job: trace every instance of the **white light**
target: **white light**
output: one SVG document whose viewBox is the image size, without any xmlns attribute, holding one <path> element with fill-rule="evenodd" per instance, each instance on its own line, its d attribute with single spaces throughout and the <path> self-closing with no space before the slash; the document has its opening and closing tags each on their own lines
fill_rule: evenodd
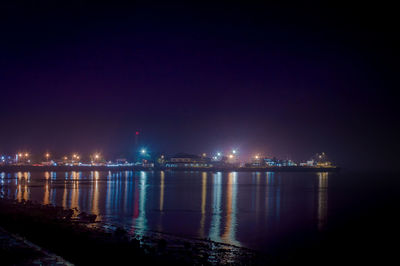
<svg viewBox="0 0 400 266">
<path fill-rule="evenodd" d="M 221 153 L 219 152 L 218 151 L 217 156 L 221 156 Z"/>
<path fill-rule="evenodd" d="M 141 151 L 142 154 L 145 154 L 146 152 L 145 148 L 144 150 L 143 148 Z"/>
<path fill-rule="evenodd" d="M 236 154 L 236 150 L 233 150 L 232 153 L 235 154 Z"/>
</svg>

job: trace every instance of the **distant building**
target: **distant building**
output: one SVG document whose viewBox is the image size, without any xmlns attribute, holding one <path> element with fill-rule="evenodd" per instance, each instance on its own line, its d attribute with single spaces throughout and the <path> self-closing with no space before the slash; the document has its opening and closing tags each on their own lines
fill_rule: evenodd
<svg viewBox="0 0 400 266">
<path fill-rule="evenodd" d="M 164 163 L 166 167 L 177 168 L 197 168 L 212 167 L 211 160 L 203 156 L 194 155 L 190 154 L 183 153 L 179 153 L 172 157 Z"/>
<path fill-rule="evenodd" d="M 313 156 L 307 163 L 312 161 L 313 163 L 312 167 L 313 166 L 320 167 L 329 167 L 333 166 L 332 162 L 331 162 L 326 154 L 327 153 L 321 152 L 323 153 L 318 153 Z"/>
<path fill-rule="evenodd" d="M 272 166 L 277 166 L 277 160 L 274 158 L 264 158 L 263 161 L 264 161 L 264 165 L 271 167 Z"/>
<path fill-rule="evenodd" d="M 125 158 L 119 158 L 117 159 L 116 160 L 116 164 L 127 164 L 128 162 L 129 161 Z"/>
</svg>

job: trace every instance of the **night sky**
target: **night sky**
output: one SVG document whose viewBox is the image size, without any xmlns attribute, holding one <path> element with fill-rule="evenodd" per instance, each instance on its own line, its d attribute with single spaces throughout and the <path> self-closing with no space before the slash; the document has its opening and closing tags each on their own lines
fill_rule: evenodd
<svg viewBox="0 0 400 266">
<path fill-rule="evenodd" d="M 62 155 L 77 151 L 84 155 L 97 151 L 109 157 L 127 154 L 133 147 L 135 131 L 140 131 L 141 143 L 150 150 L 169 153 L 184 152 L 194 153 L 224 151 L 237 147 L 244 158 L 255 153 L 297 160 L 307 159 L 317 152 L 326 152 L 334 162 L 347 169 L 393 170 L 399 155 L 397 100 L 393 90 L 398 88 L 398 30 L 395 26 L 396 18 L 395 8 L 387 5 L 333 5 L 320 6 L 313 4 L 260 5 L 246 1 L 236 4 L 231 2 L 176 4 L 150 4 L 146 1 L 128 5 L 110 1 L 113 5 L 74 0 L 70 1 L 2 1 L 0 5 L 0 122 L 1 128 L 0 153 L 14 153 L 22 150 L 41 154 L 47 151 Z"/>
</svg>

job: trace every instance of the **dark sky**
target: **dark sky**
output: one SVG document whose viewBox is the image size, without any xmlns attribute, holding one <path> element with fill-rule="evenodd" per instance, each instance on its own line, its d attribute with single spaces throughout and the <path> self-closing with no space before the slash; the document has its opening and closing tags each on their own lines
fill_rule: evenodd
<svg viewBox="0 0 400 266">
<path fill-rule="evenodd" d="M 392 91 L 398 87 L 398 30 L 395 26 L 396 18 L 395 7 L 386 4 L 341 6 L 336 4 L 321 6 L 313 4 L 262 5 L 244 1 L 240 4 L 230 3 L 151 4 L 147 1 L 127 5 L 110 1 L 113 5 L 93 1 L 3 1 L 0 5 L 0 122 L 1 128 L 0 153 L 14 153 L 20 149 L 40 154 L 47 150 L 61 154 L 78 151 L 84 154 L 100 151 L 107 156 L 116 156 L 131 151 L 135 130 L 140 130 L 142 143 L 151 150 L 172 153 L 183 151 L 196 153 L 239 148 L 243 157 L 256 152 L 298 160 L 307 159 L 314 153 L 324 151 L 336 162 L 347 168 L 381 169 L 386 166 L 392 169 L 399 159 L 397 99 Z"/>
</svg>

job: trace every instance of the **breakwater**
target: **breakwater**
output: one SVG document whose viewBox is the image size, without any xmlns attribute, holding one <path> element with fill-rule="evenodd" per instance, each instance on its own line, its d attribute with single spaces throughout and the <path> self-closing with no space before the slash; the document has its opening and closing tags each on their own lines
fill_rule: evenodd
<svg viewBox="0 0 400 266">
<path fill-rule="evenodd" d="M 226 167 L 222 168 L 210 167 L 162 167 L 152 167 L 134 166 L 130 165 L 126 166 L 122 165 L 118 166 L 79 166 L 42 166 L 20 165 L 7 165 L 3 166 L 0 166 L 0 172 L 26 172 L 49 171 L 53 172 L 76 171 L 150 171 L 185 171 L 220 172 L 336 172 L 340 171 L 340 167 L 300 167 L 296 166 L 284 167 L 260 167 L 256 168 L 252 167 Z"/>
</svg>

